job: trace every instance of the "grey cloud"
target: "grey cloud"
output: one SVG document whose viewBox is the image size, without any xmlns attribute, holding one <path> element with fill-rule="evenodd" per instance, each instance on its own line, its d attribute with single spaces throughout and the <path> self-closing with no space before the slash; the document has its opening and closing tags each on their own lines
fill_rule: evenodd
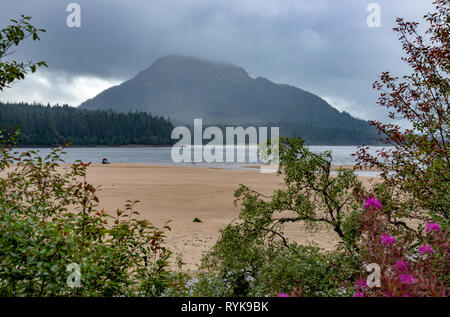
<svg viewBox="0 0 450 317">
<path fill-rule="evenodd" d="M 26 43 L 14 56 L 25 59 L 33 58 L 47 60 L 51 70 L 74 76 L 93 76 L 108 79 L 127 79 L 148 66 L 158 57 L 172 53 L 196 56 L 213 60 L 230 62 L 243 67 L 253 76 L 262 76 L 278 82 L 291 84 L 336 101 L 336 106 L 362 118 L 381 118 L 385 115 L 376 104 L 377 93 L 372 90 L 372 83 L 382 71 L 389 70 L 401 74 L 408 70 L 400 62 L 401 48 L 392 29 L 396 16 L 419 21 L 432 6 L 432 0 L 380 0 L 376 1 L 330 0 L 168 0 L 161 1 L 135 0 L 124 1 L 112 0 L 75 0 L 71 1 L 53 0 L 1 0 L 0 27 L 6 25 L 8 20 L 22 13 L 32 16 L 34 24 L 48 30 L 40 43 Z M 379 30 L 366 27 L 366 5 L 371 2 L 379 3 L 382 10 L 382 26 Z M 82 9 L 82 27 L 70 29 L 64 24 L 67 16 L 66 5 L 71 2 L 78 2 Z"/>
</svg>

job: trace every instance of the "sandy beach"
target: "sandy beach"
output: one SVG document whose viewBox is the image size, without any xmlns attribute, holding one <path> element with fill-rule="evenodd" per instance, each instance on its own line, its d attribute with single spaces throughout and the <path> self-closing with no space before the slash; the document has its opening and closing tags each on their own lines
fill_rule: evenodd
<svg viewBox="0 0 450 317">
<path fill-rule="evenodd" d="M 141 200 L 136 209 L 142 218 L 147 219 L 157 226 L 163 226 L 165 222 L 171 220 L 170 224 L 172 231 L 167 233 L 167 245 L 176 253 L 181 252 L 187 269 L 195 270 L 200 261 L 202 253 L 214 244 L 219 236 L 219 230 L 235 219 L 239 213 L 239 209 L 233 206 L 234 192 L 240 184 L 244 184 L 268 196 L 275 190 L 283 187 L 283 177 L 275 174 L 263 174 L 256 170 L 232 170 L 192 167 L 174 167 L 133 164 L 116 164 L 103 166 L 97 164 L 89 167 L 87 175 L 88 182 L 101 187 L 98 193 L 100 200 L 100 207 L 112 214 L 119 207 L 123 206 L 127 200 Z M 313 242 L 326 249 L 335 248 L 337 237 L 333 231 L 321 229 L 314 233 L 308 232 L 298 223 L 287 228 L 286 232 L 290 238 L 302 243 Z M 360 178 L 368 187 L 372 178 L 360 176 Z M 200 218 L 201 223 L 193 222 L 194 218 Z"/>
</svg>

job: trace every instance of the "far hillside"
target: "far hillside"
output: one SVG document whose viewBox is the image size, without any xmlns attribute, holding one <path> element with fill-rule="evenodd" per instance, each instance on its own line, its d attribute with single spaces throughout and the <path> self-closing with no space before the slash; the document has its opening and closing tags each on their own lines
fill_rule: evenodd
<svg viewBox="0 0 450 317">
<path fill-rule="evenodd" d="M 309 92 L 290 85 L 278 84 L 261 77 L 251 78 L 243 68 L 230 64 L 213 62 L 193 57 L 173 55 L 168 55 L 157 60 L 149 67 L 130 79 L 117 86 L 108 89 L 81 104 L 79 108 L 95 110 L 113 109 L 120 112 L 142 111 L 167 117 L 175 124 L 192 125 L 195 118 L 202 118 L 205 125 L 224 126 L 278 126 L 282 136 L 297 136 L 305 139 L 307 143 L 318 145 L 347 145 L 374 144 L 378 142 L 378 135 L 367 121 L 354 118 L 350 114 L 338 111 L 321 98 Z"/>
<path fill-rule="evenodd" d="M 20 146 L 54 146 L 69 143 L 75 145 L 86 146 L 101 145 L 114 146 L 134 144 L 139 145 L 168 145 L 173 143 L 170 137 L 173 126 L 169 121 L 162 117 L 157 117 L 143 112 L 125 113 L 120 113 L 110 110 L 83 110 L 68 106 L 32 105 L 25 103 L 0 103 L 0 130 L 12 131 L 16 125 L 20 127 L 21 135 Z"/>
</svg>

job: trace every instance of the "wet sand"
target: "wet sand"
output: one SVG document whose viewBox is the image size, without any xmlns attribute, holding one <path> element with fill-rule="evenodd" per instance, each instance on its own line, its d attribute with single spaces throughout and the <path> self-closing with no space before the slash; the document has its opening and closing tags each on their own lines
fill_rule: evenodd
<svg viewBox="0 0 450 317">
<path fill-rule="evenodd" d="M 234 192 L 241 183 L 265 195 L 270 195 L 275 190 L 284 186 L 283 177 L 275 174 L 264 174 L 256 170 L 232 170 L 192 167 L 158 166 L 135 164 L 116 164 L 103 166 L 98 164 L 88 167 L 87 179 L 91 183 L 101 187 L 98 193 L 101 208 L 112 214 L 119 207 L 123 206 L 127 200 L 141 200 L 136 209 L 142 218 L 146 218 L 157 226 L 163 226 L 165 222 L 171 220 L 170 225 L 173 231 L 167 232 L 167 245 L 177 253 L 181 252 L 187 269 L 196 270 L 196 265 L 200 263 L 202 253 L 213 245 L 219 236 L 219 230 L 235 219 L 239 213 L 239 209 L 233 206 Z M 315 233 L 307 232 L 302 225 L 295 224 L 287 227 L 287 235 L 291 238 L 302 243 L 314 242 L 326 249 L 332 249 L 336 246 L 337 236 L 333 231 L 326 229 L 320 229 Z M 369 187 L 372 178 L 360 176 L 360 180 Z M 201 223 L 193 222 L 194 218 L 200 218 Z"/>
</svg>

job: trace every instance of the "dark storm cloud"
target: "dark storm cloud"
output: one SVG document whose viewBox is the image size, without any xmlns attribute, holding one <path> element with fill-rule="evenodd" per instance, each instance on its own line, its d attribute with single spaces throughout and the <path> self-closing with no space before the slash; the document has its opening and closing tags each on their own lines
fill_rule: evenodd
<svg viewBox="0 0 450 317">
<path fill-rule="evenodd" d="M 40 43 L 28 43 L 16 53 L 15 57 L 47 60 L 51 71 L 70 75 L 119 80 L 126 80 L 147 67 L 157 58 L 171 53 L 191 55 L 213 60 L 230 62 L 245 68 L 251 76 L 264 76 L 276 82 L 288 83 L 318 94 L 340 109 L 365 118 L 380 118 L 382 113 L 376 105 L 377 94 L 371 90 L 372 83 L 382 71 L 389 70 L 402 74 L 407 70 L 399 61 L 401 49 L 392 30 L 396 16 L 419 21 L 431 7 L 431 0 L 364 1 L 360 0 L 162 0 L 157 1 L 131 0 L 127 1 L 109 0 L 81 0 L 75 1 L 53 0 L 1 0 L 0 27 L 6 25 L 8 20 L 21 14 L 32 15 L 34 24 L 48 30 Z M 71 2 L 79 3 L 82 10 L 82 28 L 67 28 L 65 7 Z M 377 2 L 381 7 L 381 28 L 369 29 L 366 24 L 366 7 L 369 2 Z M 15 95 L 12 89 L 7 96 Z M 48 99 L 54 100 L 57 96 Z"/>
</svg>

